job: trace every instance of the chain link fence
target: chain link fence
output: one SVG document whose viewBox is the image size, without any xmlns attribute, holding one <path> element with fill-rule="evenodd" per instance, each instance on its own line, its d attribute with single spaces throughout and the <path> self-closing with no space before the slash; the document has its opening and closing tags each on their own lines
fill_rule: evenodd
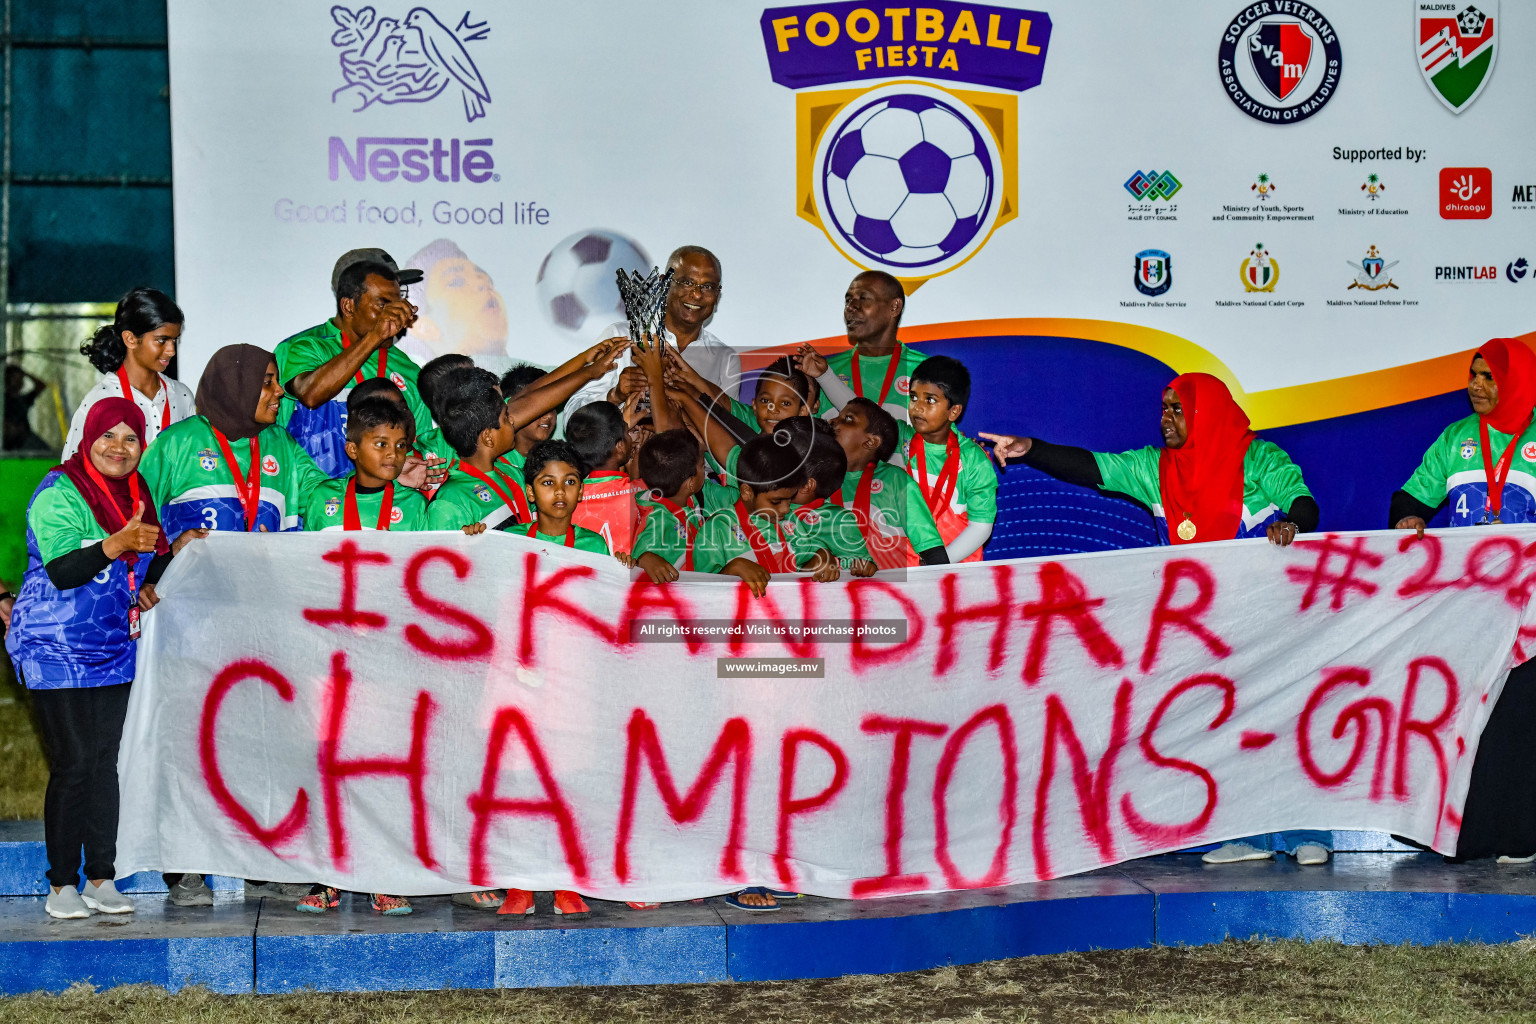
<svg viewBox="0 0 1536 1024">
<path fill-rule="evenodd" d="M 112 321 L 114 303 L 13 304 L 8 311 L 4 356 L 5 384 L 3 398 L 4 452 L 15 458 L 54 458 L 61 451 L 74 411 L 84 396 L 101 378 L 79 349 L 101 323 Z"/>
</svg>

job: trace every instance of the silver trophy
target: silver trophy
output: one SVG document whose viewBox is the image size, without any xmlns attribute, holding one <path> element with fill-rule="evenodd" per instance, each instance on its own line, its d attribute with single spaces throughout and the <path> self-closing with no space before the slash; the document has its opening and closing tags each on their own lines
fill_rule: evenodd
<svg viewBox="0 0 1536 1024">
<path fill-rule="evenodd" d="M 616 271 L 617 285 L 629 324 L 631 343 L 643 348 L 646 338 L 662 339 L 664 314 L 667 297 L 675 271 L 669 268 L 664 274 L 655 267 L 648 275 L 622 269 Z"/>
</svg>

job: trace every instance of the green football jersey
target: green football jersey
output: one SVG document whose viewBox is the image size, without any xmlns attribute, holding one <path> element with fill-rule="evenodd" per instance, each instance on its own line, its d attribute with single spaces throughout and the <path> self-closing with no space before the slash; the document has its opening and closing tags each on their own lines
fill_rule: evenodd
<svg viewBox="0 0 1536 1024">
<path fill-rule="evenodd" d="M 308 495 L 304 508 L 304 527 L 306 531 L 345 530 L 346 490 L 354 475 L 343 478 L 327 480 L 319 485 Z M 402 532 L 427 529 L 427 503 L 417 491 L 397 484 L 390 488 L 391 506 L 387 530 Z M 386 489 L 382 488 L 370 493 L 359 489 L 355 495 L 359 523 L 363 530 L 377 530 Z"/>
<path fill-rule="evenodd" d="M 212 428 L 205 417 L 195 416 L 171 425 L 146 449 L 139 469 L 160 505 L 160 520 L 169 540 L 187 529 L 200 528 L 241 532 L 246 529 L 246 514 L 234 480 Z M 261 465 L 256 525 L 272 532 L 301 529 L 305 497 L 328 478 L 283 427 L 275 425 L 265 428 L 255 439 Z M 252 447 L 250 440 L 233 440 L 229 443 L 242 487 L 248 479 Z"/>
<path fill-rule="evenodd" d="M 458 462 L 459 456 L 443 435 L 440 428 L 434 426 L 418 433 L 415 449 L 419 454 L 435 456 L 444 460 L 450 467 Z"/>
<path fill-rule="evenodd" d="M 873 357 L 860 357 L 857 378 L 853 369 L 853 357 L 856 350 L 852 348 L 826 358 L 829 369 L 851 388 L 857 396 L 865 397 L 879 404 L 902 408 L 902 414 L 897 416 L 898 422 L 904 421 L 906 404 L 910 391 L 912 374 L 927 356 L 905 345 L 900 345 L 893 356 Z M 881 391 L 893 357 L 898 363 L 891 385 L 882 401 Z M 820 412 L 824 414 L 834 409 L 824 393 L 820 402 Z"/>
<path fill-rule="evenodd" d="M 1236 538 L 1264 536 L 1269 524 L 1279 520 L 1298 498 L 1310 495 L 1299 469 L 1282 449 L 1270 442 L 1256 438 L 1249 446 L 1244 462 L 1244 482 L 1243 513 Z M 1161 544 L 1169 543 L 1168 525 L 1161 498 L 1159 466 L 1162 447 L 1150 447 L 1118 453 L 1092 453 L 1104 480 L 1101 489 L 1128 495 L 1152 510 Z M 1198 540 L 1223 540 L 1232 538 L 1198 536 Z"/>
<path fill-rule="evenodd" d="M 519 536 L 524 536 L 554 545 L 573 547 L 578 550 L 607 555 L 611 554 L 610 548 L 600 533 L 573 524 L 569 538 L 565 535 L 550 535 L 537 531 L 537 523 L 531 522 L 525 525 L 521 524 L 509 531 Z"/>
<path fill-rule="evenodd" d="M 730 562 L 738 558 L 757 560 L 750 543 L 738 523 L 734 510 L 723 510 L 709 513 L 703 519 L 694 540 L 693 557 L 694 571 L 719 574 Z M 774 567 L 765 565 L 765 570 L 774 571 Z"/>
<path fill-rule="evenodd" d="M 869 490 L 869 522 L 859 522 L 871 558 L 882 568 L 895 568 L 918 564 L 916 554 L 944 544 L 938 528 L 915 483 L 902 469 L 888 462 L 868 463 L 871 475 Z M 829 500 L 859 515 L 858 500 L 859 489 L 864 473 L 863 469 L 848 472 L 839 490 Z"/>
<path fill-rule="evenodd" d="M 460 463 L 451 469 L 428 506 L 426 528 L 430 530 L 455 530 L 477 522 L 484 522 L 490 529 L 502 528 L 507 524 L 530 521 L 523 511 L 527 498 L 520 475 L 514 477 L 507 473 L 505 467 L 499 466 L 490 476 L 513 502 L 509 506 L 502 495 L 479 478 L 465 471 L 464 464 Z"/>
<path fill-rule="evenodd" d="M 951 426 L 952 433 L 958 440 L 959 467 L 956 485 L 947 509 L 939 509 L 936 516 L 946 543 L 953 541 L 966 522 L 993 523 L 996 519 L 998 478 L 989 455 L 982 446 Z M 921 490 L 932 494 L 944 469 L 949 444 L 931 444 L 919 438 L 914 429 L 906 423 L 898 423 L 901 445 L 898 450 L 903 458 L 909 474 L 916 480 L 919 474 L 915 459 L 916 447 L 921 443 L 925 473 Z"/>
<path fill-rule="evenodd" d="M 869 548 L 859 527 L 858 518 L 850 509 L 823 501 L 816 501 L 794 507 L 789 517 L 784 520 L 783 527 L 788 536 L 797 567 L 801 567 L 820 550 L 825 549 L 838 559 L 845 570 L 853 560 L 871 560 Z"/>
<path fill-rule="evenodd" d="M 345 454 L 346 400 L 352 386 L 350 382 L 334 398 L 315 409 L 304 408 L 285 390 L 280 407 L 278 423 L 286 428 L 329 477 L 345 476 L 352 468 Z M 281 381 L 285 388 L 297 377 L 316 369 L 344 351 L 342 331 L 329 320 L 280 342 L 274 353 Z M 429 428 L 434 421 L 420 397 L 417 385 L 419 368 L 405 352 L 395 347 L 387 347 L 369 357 L 359 372 L 363 379 L 379 376 L 387 377 L 400 390 L 413 417 L 418 434 Z"/>
<path fill-rule="evenodd" d="M 1448 501 L 1450 526 L 1469 526 L 1489 519 L 1487 469 L 1484 464 L 1478 416 L 1473 414 L 1448 426 L 1426 452 L 1421 464 L 1401 489 L 1431 508 Z M 1508 475 L 1501 493 L 1500 522 L 1511 524 L 1536 522 L 1536 422 L 1513 442 L 1511 436 L 1489 428 L 1489 461 L 1496 467 L 1512 442 L 1517 446 L 1511 455 Z"/>
<path fill-rule="evenodd" d="M 642 519 L 633 544 L 632 556 L 637 559 L 644 553 L 654 553 L 679 569 L 693 568 L 689 558 L 699 525 L 704 515 L 703 510 L 692 501 L 681 507 L 666 499 L 652 498 L 648 492 L 641 491 L 634 496 Z"/>
</svg>

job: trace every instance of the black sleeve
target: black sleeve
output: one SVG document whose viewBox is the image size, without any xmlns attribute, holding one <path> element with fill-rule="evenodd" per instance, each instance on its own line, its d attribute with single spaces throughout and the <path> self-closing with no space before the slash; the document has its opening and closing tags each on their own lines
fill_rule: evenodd
<svg viewBox="0 0 1536 1024">
<path fill-rule="evenodd" d="M 940 545 L 918 553 L 920 565 L 938 565 L 949 564 L 947 552 L 944 546 Z"/>
<path fill-rule="evenodd" d="M 1307 496 L 1302 496 L 1297 498 L 1282 518 L 1286 521 L 1294 523 L 1300 533 L 1308 533 L 1315 532 L 1318 526 L 1320 518 L 1320 510 L 1314 498 Z"/>
<path fill-rule="evenodd" d="M 728 395 L 723 392 L 715 399 L 701 401 L 709 416 L 732 436 L 738 444 L 743 444 L 757 436 L 758 432 L 738 418 L 733 411 Z"/>
<path fill-rule="evenodd" d="M 1042 471 L 1065 482 L 1083 486 L 1098 487 L 1103 485 L 1102 474 L 1091 452 L 1083 448 L 1052 444 L 1034 437 L 1029 452 L 1017 460 L 1031 467 Z"/>
<path fill-rule="evenodd" d="M 82 586 L 111 564 L 112 560 L 104 554 L 102 541 L 60 556 L 46 563 L 44 567 L 52 585 L 59 590 L 68 590 Z"/>
<path fill-rule="evenodd" d="M 171 553 L 156 555 L 150 562 L 145 574 L 144 584 L 154 584 L 158 582 L 173 557 Z"/>
<path fill-rule="evenodd" d="M 1387 528 L 1395 528 L 1396 524 L 1406 517 L 1416 516 L 1428 523 L 1438 512 L 1440 506 L 1430 506 L 1420 501 L 1404 490 L 1398 490 L 1392 496 L 1389 509 Z"/>
</svg>

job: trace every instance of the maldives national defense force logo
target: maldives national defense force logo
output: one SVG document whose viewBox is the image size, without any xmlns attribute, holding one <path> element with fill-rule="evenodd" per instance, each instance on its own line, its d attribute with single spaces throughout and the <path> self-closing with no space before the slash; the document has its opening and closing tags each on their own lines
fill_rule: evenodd
<svg viewBox="0 0 1536 1024">
<path fill-rule="evenodd" d="M 1376 246 L 1371 245 L 1360 263 L 1345 261 L 1357 272 L 1355 280 L 1349 285 L 1347 290 L 1357 288 L 1369 291 L 1399 288 L 1392 280 L 1389 273 L 1400 261 L 1386 262 Z"/>
<path fill-rule="evenodd" d="M 465 11 L 452 30 L 426 7 L 413 7 L 401 18 L 380 16 L 371 5 L 354 10 L 338 5 L 329 9 L 336 28 L 331 37 L 332 45 L 341 50 L 339 61 L 344 84 L 332 93 L 333 103 L 346 99 L 358 112 L 374 104 L 429 103 L 445 93 L 461 100 L 467 123 L 485 116 L 485 105 L 491 101 L 489 90 L 465 44 L 488 39 L 490 30 L 486 21 L 472 22 L 470 13 Z"/>
<path fill-rule="evenodd" d="M 1316 8 L 1296 0 L 1264 0 L 1247 6 L 1227 24 L 1219 45 L 1218 62 L 1223 88 L 1240 110 L 1259 121 L 1275 124 L 1289 124 L 1303 121 L 1320 111 L 1336 93 L 1342 69 L 1341 43 L 1328 20 Z"/>
<path fill-rule="evenodd" d="M 1042 12 L 940 1 L 917 9 L 871 6 L 855 1 L 764 10 L 761 26 L 773 81 L 796 91 L 796 214 L 818 227 L 842 254 L 861 268 L 888 270 L 911 288 L 962 265 L 984 246 L 994 230 L 1018 216 L 1017 94 L 1040 83 L 1051 33 L 1051 18 Z M 820 89 L 811 87 L 884 79 L 852 88 Z M 994 92 L 956 88 L 952 83 L 986 86 Z"/>
<path fill-rule="evenodd" d="M 1473 103 L 1490 79 L 1497 53 L 1501 21 L 1498 17 L 1499 0 L 1480 0 L 1477 6 L 1446 2 L 1417 2 L 1415 38 L 1421 73 L 1436 97 L 1452 112 L 1459 114 Z"/>
</svg>

